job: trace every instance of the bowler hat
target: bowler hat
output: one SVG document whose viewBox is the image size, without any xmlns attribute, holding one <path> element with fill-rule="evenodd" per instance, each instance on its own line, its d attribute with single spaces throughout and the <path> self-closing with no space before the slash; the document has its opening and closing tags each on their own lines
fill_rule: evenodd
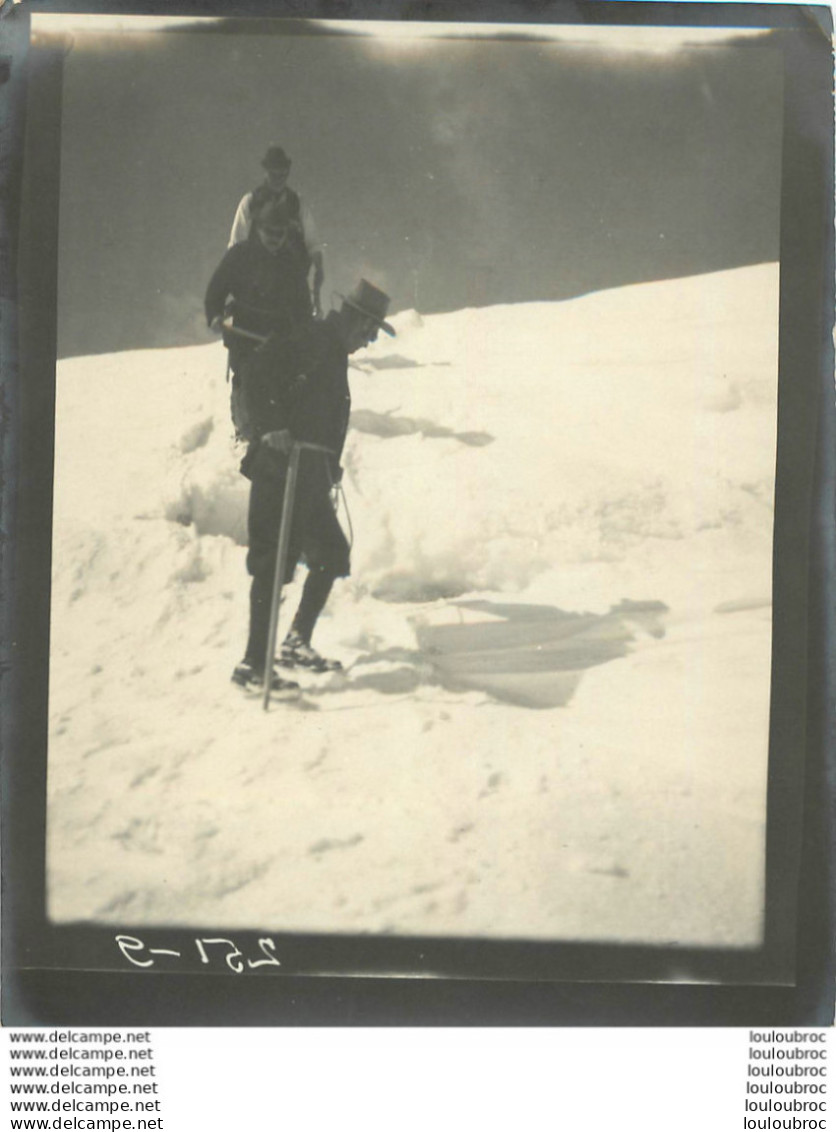
<svg viewBox="0 0 836 1132">
<path fill-rule="evenodd" d="M 384 292 L 366 280 L 362 278 L 352 291 L 347 295 L 342 296 L 343 302 L 372 320 L 390 336 L 395 336 L 396 332 L 392 326 L 384 320 L 390 301 L 389 296 Z"/>
<path fill-rule="evenodd" d="M 283 149 L 283 148 L 277 145 L 270 145 L 267 150 L 261 164 L 267 170 L 272 169 L 289 168 L 292 162 Z"/>
</svg>

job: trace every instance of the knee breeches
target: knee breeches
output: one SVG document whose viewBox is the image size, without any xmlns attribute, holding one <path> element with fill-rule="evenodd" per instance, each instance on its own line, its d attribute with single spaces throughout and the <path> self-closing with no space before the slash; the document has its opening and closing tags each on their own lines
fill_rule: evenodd
<svg viewBox="0 0 836 1132">
<path fill-rule="evenodd" d="M 299 561 L 303 559 L 310 569 L 320 570 L 334 578 L 347 576 L 350 572 L 350 555 L 348 543 L 335 514 L 330 498 L 330 481 L 323 455 L 315 452 L 303 452 L 301 457 L 292 518 L 286 579 L 290 580 Z M 274 574 L 279 530 L 281 521 L 287 470 L 287 458 L 269 449 L 260 448 L 257 452 L 248 471 L 251 481 L 248 521 L 249 543 L 246 568 L 254 577 Z"/>
</svg>

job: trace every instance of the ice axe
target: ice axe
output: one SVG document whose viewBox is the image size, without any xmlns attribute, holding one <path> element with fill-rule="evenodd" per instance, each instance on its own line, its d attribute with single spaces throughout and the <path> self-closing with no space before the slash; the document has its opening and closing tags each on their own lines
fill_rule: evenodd
<svg viewBox="0 0 836 1132">
<path fill-rule="evenodd" d="M 225 333 L 229 333 L 244 338 L 255 341 L 262 345 L 269 341 L 267 337 L 235 326 L 228 321 L 224 320 L 221 325 Z"/>
<path fill-rule="evenodd" d="M 277 550 L 264 671 L 264 686 L 263 707 L 266 712 L 269 707 L 272 676 L 277 636 L 281 593 L 285 580 L 299 463 L 302 450 L 319 451 L 326 455 L 335 455 L 331 449 L 318 444 L 301 441 L 293 441 L 289 456 Z"/>
</svg>

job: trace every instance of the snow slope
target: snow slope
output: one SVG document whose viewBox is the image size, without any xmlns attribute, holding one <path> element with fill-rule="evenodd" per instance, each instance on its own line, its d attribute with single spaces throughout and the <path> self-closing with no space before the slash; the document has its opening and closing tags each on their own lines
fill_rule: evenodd
<svg viewBox="0 0 836 1132">
<path fill-rule="evenodd" d="M 244 566 L 247 487 L 231 437 L 221 344 L 73 359 L 58 365 L 47 845 L 51 917 L 127 925 L 219 923 L 268 929 L 752 946 L 762 926 L 771 583 L 772 505 L 776 426 L 778 266 L 774 264 L 584 296 L 567 302 L 498 307 L 425 317 L 405 311 L 393 319 L 399 333 L 352 359 L 353 415 L 343 464 L 355 541 L 352 578 L 338 583 L 313 643 L 349 666 L 348 679 L 314 678 L 307 712 L 241 698 L 228 681 L 245 642 L 248 583 Z"/>
</svg>

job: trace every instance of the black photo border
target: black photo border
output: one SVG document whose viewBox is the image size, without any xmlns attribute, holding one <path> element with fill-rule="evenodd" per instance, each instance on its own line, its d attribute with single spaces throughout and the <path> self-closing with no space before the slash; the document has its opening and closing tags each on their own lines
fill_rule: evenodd
<svg viewBox="0 0 836 1132">
<path fill-rule="evenodd" d="M 833 803 L 834 453 L 836 449 L 832 336 L 834 303 L 831 21 L 826 7 L 695 3 L 531 3 L 280 2 L 101 4 L 45 3 L 18 4 L 0 18 L 2 125 L 6 154 L 2 169 L 0 360 L 2 364 L 2 685 L 2 1020 L 5 1025 L 169 1025 L 173 1026 L 366 1025 L 830 1025 L 833 1015 Z M 65 46 L 58 38 L 31 45 L 28 19 L 33 12 L 105 14 L 243 18 L 368 19 L 767 28 L 784 61 L 778 441 L 774 552 L 773 654 L 767 823 L 766 943 L 757 952 L 363 936 L 272 936 L 282 966 L 247 967 L 239 975 L 223 959 L 203 967 L 195 950 L 195 931 L 159 928 L 140 932 L 142 947 L 119 947 L 111 928 L 49 924 L 44 912 L 49 615 L 62 65 Z M 247 957 L 264 958 L 257 934 L 207 924 L 200 938 L 230 937 Z M 180 952 L 187 962 L 158 957 L 146 968 L 154 949 Z"/>
</svg>

